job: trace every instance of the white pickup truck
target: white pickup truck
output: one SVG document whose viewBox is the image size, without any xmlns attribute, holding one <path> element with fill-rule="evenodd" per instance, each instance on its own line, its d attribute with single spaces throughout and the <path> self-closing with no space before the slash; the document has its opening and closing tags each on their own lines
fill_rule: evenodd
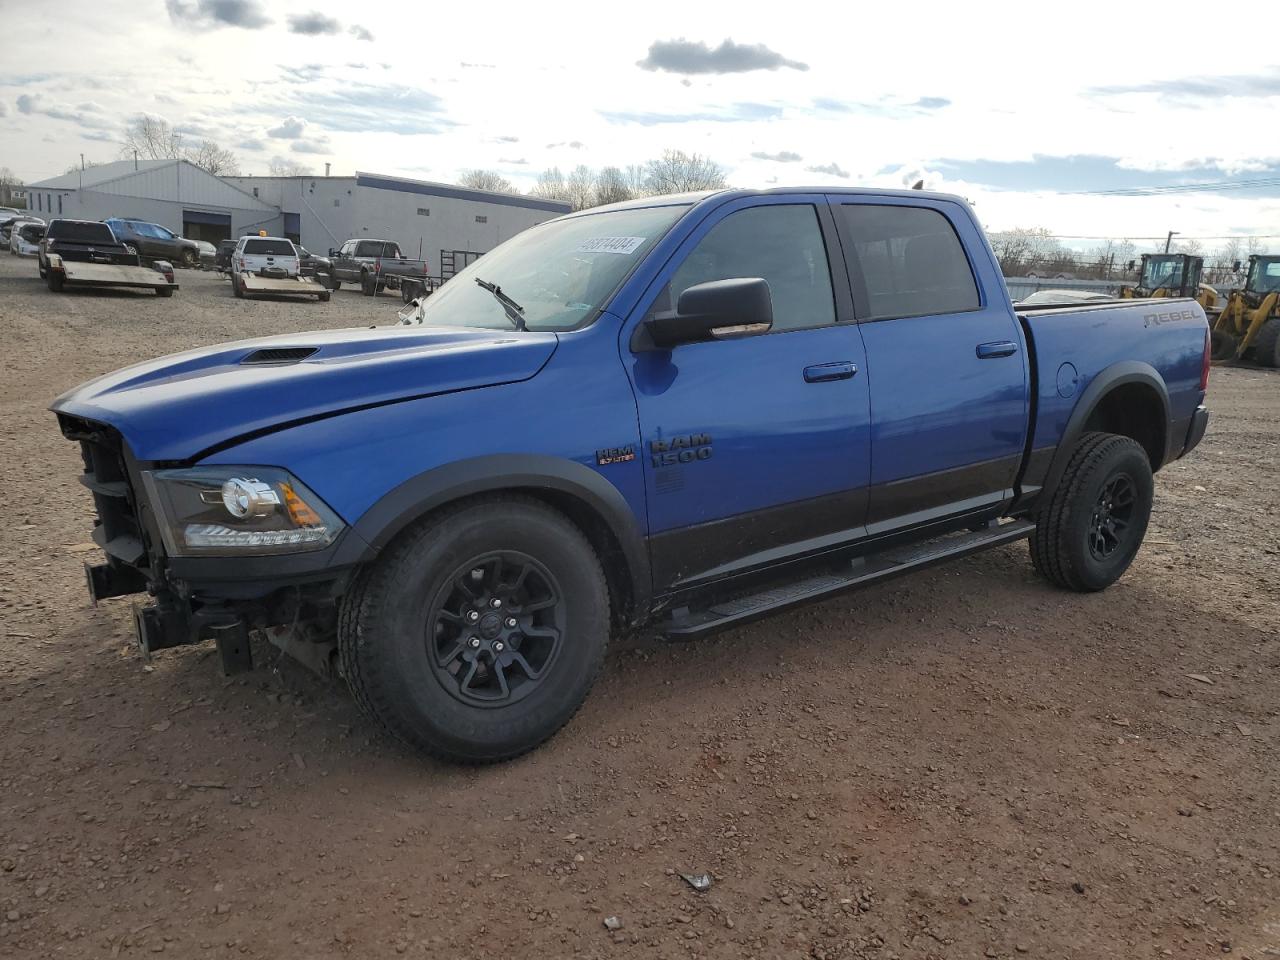
<svg viewBox="0 0 1280 960">
<path fill-rule="evenodd" d="M 285 238 L 257 236 L 241 237 L 231 257 L 231 278 L 234 295 L 239 298 L 267 295 L 293 295 L 314 296 L 321 302 L 330 300 L 330 291 L 321 285 L 312 277 L 300 276 L 300 258 L 297 250 L 291 241 Z"/>
</svg>

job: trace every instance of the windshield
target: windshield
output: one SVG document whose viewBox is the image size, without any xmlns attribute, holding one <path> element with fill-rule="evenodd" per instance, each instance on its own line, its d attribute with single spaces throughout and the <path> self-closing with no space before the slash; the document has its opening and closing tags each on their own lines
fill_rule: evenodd
<svg viewBox="0 0 1280 960">
<path fill-rule="evenodd" d="M 537 331 L 567 331 L 589 322 L 616 288 L 674 223 L 689 209 L 685 205 L 674 205 L 600 213 L 555 221 L 529 229 L 479 258 L 426 300 L 421 315 L 422 324 L 510 329 L 513 323 L 502 303 L 490 290 L 477 284 L 476 278 L 501 288 L 503 294 L 520 305 L 526 329 Z"/>
<path fill-rule="evenodd" d="M 1150 290 L 1161 288 L 1180 288 L 1182 280 L 1182 257 L 1166 259 L 1148 259 L 1145 275 L 1141 284 L 1142 288 Z"/>
<path fill-rule="evenodd" d="M 1275 291 L 1280 291 L 1280 260 L 1274 260 L 1268 261 L 1259 259 L 1254 262 L 1250 270 L 1246 286 L 1247 290 L 1260 293 L 1269 293 Z"/>
</svg>

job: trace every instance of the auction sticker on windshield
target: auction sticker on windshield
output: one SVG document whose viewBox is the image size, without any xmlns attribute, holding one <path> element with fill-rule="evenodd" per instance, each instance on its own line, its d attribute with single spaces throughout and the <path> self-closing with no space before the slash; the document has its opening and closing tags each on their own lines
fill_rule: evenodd
<svg viewBox="0 0 1280 960">
<path fill-rule="evenodd" d="M 599 252 L 617 254 L 631 254 L 643 244 L 647 238 L 641 237 L 595 237 L 583 241 L 576 247 L 576 252 Z"/>
</svg>

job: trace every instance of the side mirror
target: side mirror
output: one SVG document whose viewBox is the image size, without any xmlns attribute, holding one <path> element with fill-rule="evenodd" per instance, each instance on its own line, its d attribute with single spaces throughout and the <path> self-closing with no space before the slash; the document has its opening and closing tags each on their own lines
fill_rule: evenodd
<svg viewBox="0 0 1280 960">
<path fill-rule="evenodd" d="M 653 346 L 667 350 L 681 344 L 717 339 L 756 335 L 768 332 L 773 322 L 772 302 L 768 282 L 761 278 L 735 278 L 701 283 L 688 288 L 680 295 L 675 313 L 659 314 L 644 325 Z"/>
<path fill-rule="evenodd" d="M 334 248 L 330 248 L 328 252 L 328 257 L 333 257 L 337 256 L 337 250 Z"/>
</svg>

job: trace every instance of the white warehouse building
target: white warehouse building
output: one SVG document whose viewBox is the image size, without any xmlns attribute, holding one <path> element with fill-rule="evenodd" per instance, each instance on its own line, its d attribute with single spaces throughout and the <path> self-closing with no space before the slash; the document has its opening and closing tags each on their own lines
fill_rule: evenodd
<svg viewBox="0 0 1280 960">
<path fill-rule="evenodd" d="M 446 277 L 517 233 L 570 211 L 569 203 L 362 172 L 353 176 L 217 177 L 185 160 L 124 160 L 72 172 L 27 186 L 29 210 L 47 221 L 59 217 L 100 220 L 116 217 L 146 220 L 192 239 L 214 242 L 264 230 L 270 235 L 288 237 L 314 253 L 323 254 L 350 239 L 379 239 L 397 241 L 406 257 L 426 259 L 430 275 Z"/>
<path fill-rule="evenodd" d="M 467 263 L 525 229 L 571 211 L 566 202 L 477 190 L 456 186 L 362 172 L 353 176 L 237 177 L 226 179 L 237 188 L 281 211 L 283 234 L 314 253 L 323 254 L 351 239 L 378 239 L 398 242 L 406 258 L 426 259 L 430 275 L 447 277 Z"/>
<path fill-rule="evenodd" d="M 280 210 L 185 160 L 124 160 L 91 167 L 27 185 L 28 210 L 46 221 L 60 217 L 72 219 L 103 220 L 114 217 L 139 219 L 159 224 L 180 235 L 211 242 L 263 229 L 274 232 L 283 225 Z"/>
</svg>

